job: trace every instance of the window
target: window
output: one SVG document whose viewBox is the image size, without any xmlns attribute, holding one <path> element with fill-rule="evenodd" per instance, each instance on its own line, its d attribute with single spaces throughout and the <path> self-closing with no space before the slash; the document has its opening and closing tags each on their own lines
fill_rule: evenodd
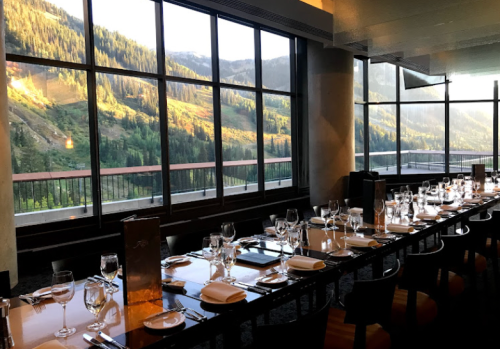
<svg viewBox="0 0 500 349">
<path fill-rule="evenodd" d="M 369 105 L 369 132 L 370 136 L 369 143 L 370 152 L 369 165 L 371 171 L 377 171 L 381 174 L 397 174 L 396 133 L 396 105 Z"/>
<path fill-rule="evenodd" d="M 264 88 L 268 89 L 290 92 L 290 39 L 263 31 L 261 31 L 261 36 L 262 72 L 262 83 Z"/>
<path fill-rule="evenodd" d="M 364 101 L 364 91 L 363 93 L 364 79 L 363 80 L 364 73 L 363 62 L 362 60 L 354 59 L 354 101 L 356 102 L 360 102 Z"/>
<path fill-rule="evenodd" d="M 354 108 L 355 116 L 355 167 L 356 171 L 364 170 L 364 105 L 355 104 Z"/>
<path fill-rule="evenodd" d="M 384 101 L 392 102 L 396 101 L 396 66 L 386 63 L 376 63 L 374 64 L 369 64 L 368 74 L 369 72 L 369 101 L 372 102 L 386 102 Z"/>
<path fill-rule="evenodd" d="M 471 77 L 467 75 L 459 75 L 450 77 L 449 92 L 450 100 L 489 100 L 493 99 L 493 92 L 494 80 L 498 80 L 499 76 L 487 76 Z"/>
</svg>

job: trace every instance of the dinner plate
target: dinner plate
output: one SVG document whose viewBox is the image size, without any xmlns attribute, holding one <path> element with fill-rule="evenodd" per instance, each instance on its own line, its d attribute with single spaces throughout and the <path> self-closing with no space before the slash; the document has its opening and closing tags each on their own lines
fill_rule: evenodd
<svg viewBox="0 0 500 349">
<path fill-rule="evenodd" d="M 177 256 L 172 256 L 165 259 L 163 260 L 168 263 L 171 262 L 176 262 L 176 264 L 184 263 L 190 261 L 190 257 L 184 255 L 181 255 Z"/>
<path fill-rule="evenodd" d="M 224 302 L 207 296 L 203 294 L 200 294 L 200 299 L 205 302 L 208 303 L 212 304 L 221 305 L 233 304 L 241 301 L 245 299 L 247 295 L 246 293 L 245 293 L 241 295 L 241 297 L 236 298 L 233 300 L 229 302 Z"/>
<path fill-rule="evenodd" d="M 287 281 L 288 279 L 288 277 L 284 275 L 280 274 L 272 274 L 259 280 L 258 283 L 269 285 L 274 285 L 283 283 Z"/>
<path fill-rule="evenodd" d="M 33 293 L 33 297 L 39 297 L 40 294 L 50 291 L 51 291 L 51 287 L 44 287 L 46 288 L 42 288 L 34 292 Z M 46 299 L 51 298 L 52 298 L 52 294 L 47 294 L 49 295 L 41 296 L 40 298 Z"/>
<path fill-rule="evenodd" d="M 241 244 L 252 244 L 260 242 L 256 239 L 254 238 L 244 237 L 246 238 L 241 238 L 237 241 Z"/>
<path fill-rule="evenodd" d="M 180 325 L 185 322 L 185 316 L 181 313 L 173 311 L 166 314 L 156 317 L 149 321 L 144 321 L 145 326 L 151 329 L 160 330 L 172 328 Z"/>
<path fill-rule="evenodd" d="M 341 250 L 338 250 L 330 252 L 329 255 L 336 258 L 344 258 L 351 257 L 354 253 L 355 252 L 345 249 Z"/>
<path fill-rule="evenodd" d="M 298 267 L 290 265 L 287 260 L 287 262 L 286 263 L 289 268 L 292 269 L 300 271 L 315 271 L 323 269 L 327 266 L 324 263 L 321 267 L 313 269 L 303 268 Z"/>
</svg>

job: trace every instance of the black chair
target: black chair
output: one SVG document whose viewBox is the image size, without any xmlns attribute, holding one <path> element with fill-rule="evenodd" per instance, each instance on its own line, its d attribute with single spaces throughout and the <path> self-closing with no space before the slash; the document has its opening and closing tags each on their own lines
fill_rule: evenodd
<svg viewBox="0 0 500 349">
<path fill-rule="evenodd" d="M 52 262 L 52 268 L 54 273 L 67 270 L 72 272 L 74 280 L 79 280 L 87 278 L 89 276 L 100 275 L 100 271 L 99 267 L 100 265 L 101 253 L 95 254 L 90 254 L 72 257 L 65 259 L 57 260 Z"/>
<path fill-rule="evenodd" d="M 350 208 L 355 207 L 363 208 L 363 197 L 357 197 L 355 198 L 348 198 L 344 199 L 346 206 Z"/>
<path fill-rule="evenodd" d="M 353 198 L 363 198 L 363 182 L 365 179 L 376 180 L 380 179 L 379 173 L 374 171 L 359 171 L 355 172 L 350 172 L 349 176 L 348 187 L 348 197 Z"/>
<path fill-rule="evenodd" d="M 10 278 L 10 274 L 8 270 L 6 271 L 1 271 L 0 274 L 0 297 L 7 298 L 11 298 Z"/>
<path fill-rule="evenodd" d="M 465 225 L 461 233 L 462 234 L 442 235 L 441 238 L 444 244 L 441 266 L 438 276 L 439 295 L 444 302 L 448 305 L 449 297 L 453 298 L 463 293 L 465 287 L 464 280 L 461 275 L 459 275 L 464 268 L 464 257 L 471 237 L 469 227 Z"/>
<path fill-rule="evenodd" d="M 499 268 L 498 259 L 500 255 L 500 244 L 498 243 L 500 239 L 500 229 L 492 229 L 489 233 L 486 243 L 486 257 L 492 261 L 495 278 L 499 277 Z M 492 211 L 492 227 L 496 227 L 500 226 L 500 211 Z"/>
<path fill-rule="evenodd" d="M 316 206 L 313 206 L 313 210 L 315 215 L 317 216 L 315 217 L 321 217 L 321 207 L 323 206 L 319 206 L 320 205 Z"/>
<path fill-rule="evenodd" d="M 181 255 L 193 251 L 200 250 L 202 246 L 201 247 L 203 237 L 207 237 L 211 233 L 215 232 L 215 228 L 211 230 L 207 230 L 192 232 L 185 232 L 180 234 L 169 236 L 168 235 L 166 239 L 171 256 L 177 255 Z"/>
<path fill-rule="evenodd" d="M 264 232 L 261 218 L 257 218 L 253 219 L 237 222 L 235 224 L 236 235 L 234 240 L 244 237 L 263 234 Z"/>
<path fill-rule="evenodd" d="M 271 223 L 273 227 L 275 226 L 275 222 L 277 218 L 285 218 L 285 215 L 283 214 L 273 214 L 269 216 Z"/>
<path fill-rule="evenodd" d="M 319 309 L 296 320 L 285 324 L 267 325 L 257 327 L 255 332 L 253 348 L 261 349 L 294 348 L 323 349 L 324 345 L 328 314 L 330 307 L 331 297 L 326 297 L 328 298 L 325 304 L 321 305 Z"/>
<path fill-rule="evenodd" d="M 351 292 L 345 296 L 345 311 L 334 308 L 330 308 L 325 341 L 325 348 L 366 348 L 369 341 L 371 348 L 389 348 L 391 344 L 390 335 L 385 331 L 381 325 L 387 326 L 390 321 L 392 304 L 400 265 L 399 260 L 396 260 L 395 267 L 382 278 L 374 280 L 359 280 L 355 281 Z"/>
<path fill-rule="evenodd" d="M 465 268 L 464 272 L 469 275 L 474 292 L 477 287 L 477 274 L 483 274 L 485 282 L 487 278 L 487 261 L 485 255 L 487 254 L 486 249 L 488 234 L 492 231 L 494 231 L 492 216 L 491 214 L 487 213 L 485 219 L 469 219 L 466 224 L 470 229 L 471 237 L 467 251 L 465 252 L 464 261 Z M 475 256 L 472 258 L 469 256 Z"/>
</svg>

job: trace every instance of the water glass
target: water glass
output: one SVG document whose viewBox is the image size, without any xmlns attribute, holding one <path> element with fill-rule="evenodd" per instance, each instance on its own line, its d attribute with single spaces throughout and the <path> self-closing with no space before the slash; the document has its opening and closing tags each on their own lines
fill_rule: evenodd
<svg viewBox="0 0 500 349">
<path fill-rule="evenodd" d="M 422 187 L 426 188 L 426 190 L 427 192 L 430 188 L 430 181 L 423 181 L 422 183 Z"/>
<path fill-rule="evenodd" d="M 496 187 L 497 182 L 498 172 L 496 171 L 492 171 L 491 174 L 493 185 L 493 187 Z"/>
<path fill-rule="evenodd" d="M 384 211 L 385 205 L 385 201 L 380 199 L 374 201 L 374 211 L 377 216 L 377 221 L 378 223 L 376 229 L 377 227 L 377 234 L 380 234 L 380 214 Z"/>
<path fill-rule="evenodd" d="M 119 268 L 118 257 L 116 253 L 109 253 L 101 255 L 101 263 L 100 268 L 102 276 L 108 281 L 112 282 L 116 276 Z M 107 292 L 111 294 L 117 292 L 118 292 L 118 288 L 115 288 L 110 282 Z"/>
<path fill-rule="evenodd" d="M 389 223 L 392 223 L 392 220 L 394 216 L 395 210 L 395 206 L 391 205 L 390 206 L 388 205 L 385 210 L 386 212 L 386 216 L 388 220 Z"/>
<path fill-rule="evenodd" d="M 294 227 L 294 228 L 289 229 L 287 236 L 287 239 L 288 243 L 292 250 L 292 256 L 296 255 L 295 254 L 295 249 L 299 246 L 301 241 L 300 236 L 300 230 Z"/>
<path fill-rule="evenodd" d="M 288 224 L 285 218 L 277 218 L 275 221 L 275 228 L 277 236 L 280 240 L 277 243 L 282 246 L 287 243 L 284 240 L 286 235 L 286 231 L 288 227 Z"/>
<path fill-rule="evenodd" d="M 73 298 L 75 291 L 75 285 L 72 272 L 70 271 L 61 271 L 53 274 L 52 281 L 51 291 L 52 297 L 56 302 L 62 305 L 63 309 L 63 328 L 53 334 L 56 336 L 62 338 L 70 336 L 76 332 L 76 328 L 68 328 L 66 325 L 66 306 L 69 301 Z"/>
<path fill-rule="evenodd" d="M 331 215 L 331 211 L 329 207 L 322 207 L 321 210 L 321 217 L 324 221 L 325 223 L 325 227 L 321 230 L 327 231 L 329 230 L 327 226 L 329 220 Z"/>
<path fill-rule="evenodd" d="M 354 231 L 356 234 L 359 227 L 362 223 L 362 219 L 360 214 L 358 213 L 351 213 L 350 216 L 350 224 Z"/>
<path fill-rule="evenodd" d="M 340 206 L 338 200 L 329 200 L 329 206 L 331 213 L 331 218 L 333 222 L 332 228 L 330 229 L 335 230 L 339 229 L 335 226 L 336 215 L 338 214 Z"/>
<path fill-rule="evenodd" d="M 233 240 L 235 236 L 236 232 L 233 222 L 224 222 L 221 227 L 222 231 L 222 236 L 225 242 L 227 243 L 231 243 Z"/>
<path fill-rule="evenodd" d="M 298 224 L 299 220 L 299 217 L 297 209 L 288 209 L 286 215 L 286 220 L 288 224 L 289 227 L 294 227 Z"/>
<path fill-rule="evenodd" d="M 223 282 L 230 283 L 236 281 L 236 278 L 231 276 L 230 273 L 231 269 L 234 265 L 236 263 L 237 255 L 237 251 L 235 247 L 236 246 L 228 245 L 224 247 L 223 247 L 221 251 L 222 262 L 225 269 L 227 270 L 228 274 L 227 276 L 223 278 Z"/>
<path fill-rule="evenodd" d="M 84 286 L 84 302 L 86 307 L 88 311 L 94 315 L 95 319 L 94 323 L 87 326 L 87 330 L 98 331 L 106 327 L 106 323 L 98 321 L 99 314 L 105 305 L 107 301 L 106 292 L 104 284 L 100 282 L 95 282 L 87 281 Z"/>
<path fill-rule="evenodd" d="M 210 246 L 214 254 L 214 259 L 212 260 L 212 264 L 215 265 L 219 265 L 221 262 L 220 258 L 221 252 L 221 250 L 224 245 L 224 240 L 221 233 L 211 233 L 210 235 L 211 243 L 210 241 Z"/>
<path fill-rule="evenodd" d="M 211 279 L 212 275 L 211 271 L 213 263 L 213 262 L 218 252 L 218 239 L 212 239 L 212 237 L 205 237 L 203 238 L 202 247 L 202 255 L 209 263 L 209 279 L 203 284 L 207 285 L 213 281 Z"/>
</svg>

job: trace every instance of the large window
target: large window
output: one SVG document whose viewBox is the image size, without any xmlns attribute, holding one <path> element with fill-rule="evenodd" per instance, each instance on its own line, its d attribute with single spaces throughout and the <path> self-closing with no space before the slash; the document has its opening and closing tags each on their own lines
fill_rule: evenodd
<svg viewBox="0 0 500 349">
<path fill-rule="evenodd" d="M 396 66 L 386 63 L 368 64 L 369 88 L 369 102 L 396 102 Z"/>
<path fill-rule="evenodd" d="M 294 109 L 295 38 L 256 24 L 220 16 L 215 12 L 176 3 L 146 0 L 76 0 L 5 0 L 5 12 L 9 109 L 16 218 L 18 226 L 80 217 L 148 209 L 156 213 L 162 205 L 166 216 L 172 211 L 169 205 L 182 204 L 182 209 L 202 205 L 204 199 L 218 200 L 224 206 L 226 196 L 292 186 L 292 155 L 294 147 Z M 201 203 L 186 207 L 193 200 Z"/>
<path fill-rule="evenodd" d="M 369 166 L 371 171 L 377 171 L 381 174 L 393 174 L 397 173 L 396 118 L 396 105 L 369 105 L 369 143 L 370 151 Z"/>
</svg>

